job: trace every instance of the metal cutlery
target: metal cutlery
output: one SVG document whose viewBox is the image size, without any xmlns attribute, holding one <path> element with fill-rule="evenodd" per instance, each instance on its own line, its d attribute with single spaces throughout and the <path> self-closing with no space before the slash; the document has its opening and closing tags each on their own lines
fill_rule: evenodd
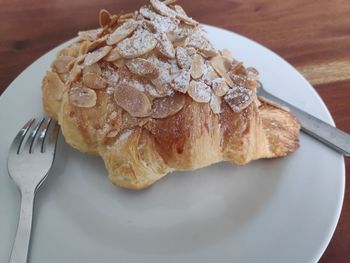
<svg viewBox="0 0 350 263">
<path fill-rule="evenodd" d="M 15 239 L 10 258 L 10 263 L 23 263 L 27 262 L 27 258 L 29 247 L 31 232 L 33 212 L 33 207 L 35 194 L 43 182 L 46 178 L 51 167 L 54 159 L 59 127 L 55 121 L 44 117 L 42 120 L 36 123 L 35 119 L 29 120 L 20 130 L 13 141 L 9 151 L 8 162 L 8 169 L 10 176 L 19 188 L 21 195 L 21 202 L 20 215 Z"/>
</svg>

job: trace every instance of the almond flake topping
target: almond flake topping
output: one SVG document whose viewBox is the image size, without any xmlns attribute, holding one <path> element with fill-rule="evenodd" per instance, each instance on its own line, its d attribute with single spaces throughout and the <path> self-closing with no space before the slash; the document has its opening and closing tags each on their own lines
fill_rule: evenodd
<svg viewBox="0 0 350 263">
<path fill-rule="evenodd" d="M 188 24 L 192 25 L 196 25 L 198 24 L 196 21 L 189 17 L 183 14 L 178 13 L 174 10 L 170 8 L 165 4 L 162 2 L 158 0 L 150 0 L 150 2 L 152 6 L 159 14 L 170 17 L 175 17 L 179 19 Z"/>
<path fill-rule="evenodd" d="M 175 56 L 175 50 L 171 42 L 168 37 L 165 33 L 159 33 L 157 36 L 158 43 L 156 47 L 159 52 L 168 58 L 174 58 Z"/>
<path fill-rule="evenodd" d="M 84 31 L 77 32 L 80 40 L 85 40 L 93 42 L 93 41 L 97 40 L 102 32 L 102 30 L 100 27 L 99 29 L 95 29 Z"/>
<path fill-rule="evenodd" d="M 145 117 L 150 115 L 151 113 L 151 103 L 150 101 L 144 92 L 139 91 L 125 84 L 121 84 L 115 89 L 114 94 L 115 103 L 128 112 L 131 116 L 138 117 Z"/>
<path fill-rule="evenodd" d="M 228 84 L 227 86 L 226 82 L 224 78 L 217 78 L 212 81 L 212 89 L 215 95 L 220 97 L 225 95 L 229 89 Z"/>
<path fill-rule="evenodd" d="M 190 74 L 189 72 L 185 70 L 182 70 L 178 72 L 173 79 L 171 85 L 173 88 L 173 89 L 182 93 L 186 93 L 188 91 L 190 79 Z"/>
<path fill-rule="evenodd" d="M 107 83 L 103 78 L 98 75 L 94 73 L 87 73 L 83 75 L 83 84 L 92 89 L 103 89 L 107 87 Z"/>
<path fill-rule="evenodd" d="M 157 43 L 157 41 L 154 36 L 154 35 L 143 29 L 140 30 L 135 32 L 133 36 L 129 38 L 125 39 L 118 43 L 117 47 L 118 51 L 122 56 L 123 57 L 129 59 L 138 57 L 147 53 L 154 49 Z"/>
<path fill-rule="evenodd" d="M 142 7 L 140 10 L 140 14 L 144 17 L 149 19 L 152 21 L 147 21 L 152 23 L 153 30 L 154 30 L 159 33 L 161 32 L 166 33 L 171 32 L 177 30 L 178 21 L 175 18 L 171 17 L 163 16 L 159 15 L 151 10 L 147 7 Z"/>
<path fill-rule="evenodd" d="M 170 86 L 170 83 L 172 79 L 170 72 L 171 65 L 168 63 L 160 60 L 154 56 L 147 58 L 152 62 L 157 65 L 157 67 L 159 70 L 159 75 L 157 78 L 151 79 L 152 84 L 154 85 L 157 91 L 160 96 L 165 96 L 170 95 L 174 92 L 173 91 Z"/>
<path fill-rule="evenodd" d="M 88 66 L 93 64 L 97 62 L 103 58 L 111 51 L 112 47 L 108 46 L 105 46 L 98 49 L 93 51 L 94 52 L 89 52 L 86 56 L 84 62 L 84 64 Z"/>
<path fill-rule="evenodd" d="M 193 34 L 190 36 L 189 37 L 186 44 L 187 44 L 188 47 L 193 47 L 199 50 L 201 50 L 205 49 L 208 45 L 208 40 L 203 36 L 201 32 L 197 31 L 197 32 Z"/>
<path fill-rule="evenodd" d="M 191 76 L 194 79 L 198 79 L 203 75 L 204 71 L 204 61 L 202 57 L 198 54 L 195 54 L 193 58 L 190 70 Z"/>
<path fill-rule="evenodd" d="M 210 101 L 211 97 L 211 90 L 209 86 L 202 82 L 193 80 L 190 83 L 188 91 L 189 96 L 194 100 L 197 102 L 202 103 L 207 103 Z"/>
<path fill-rule="evenodd" d="M 107 10 L 103 9 L 101 11 L 100 9 L 99 16 L 99 23 L 102 29 L 103 28 L 106 26 L 108 26 L 111 20 L 111 15 Z"/>
<path fill-rule="evenodd" d="M 70 56 L 59 56 L 59 57 L 55 59 L 55 60 L 51 65 L 52 68 L 58 73 L 62 73 L 69 72 L 70 69 L 73 65 L 73 63 L 72 63 L 75 58 Z"/>
<path fill-rule="evenodd" d="M 70 89 L 69 94 L 69 100 L 74 106 L 86 108 L 90 108 L 95 106 L 96 104 L 97 97 L 95 91 L 91 89 L 81 86 L 75 86 Z"/>
<path fill-rule="evenodd" d="M 135 31 L 139 24 L 137 21 L 130 19 L 132 20 L 128 20 L 125 22 L 120 26 L 112 33 L 109 36 L 106 41 L 108 45 L 112 45 L 117 43 L 129 36 Z"/>
<path fill-rule="evenodd" d="M 259 73 L 255 68 L 251 67 L 247 67 L 246 69 L 247 79 L 251 81 L 255 81 L 258 80 L 259 77 Z"/>
<path fill-rule="evenodd" d="M 113 48 L 110 52 L 104 59 L 105 61 L 112 62 L 122 58 L 122 57 L 118 51 L 117 48 Z"/>
<path fill-rule="evenodd" d="M 239 112 L 249 106 L 253 99 L 253 92 L 252 90 L 238 85 L 234 85 L 233 89 L 229 89 L 227 93 L 224 97 L 224 99 L 234 112 Z"/>
<path fill-rule="evenodd" d="M 185 95 L 180 94 L 176 92 L 173 96 L 169 96 L 157 99 L 153 101 L 151 118 L 166 118 L 171 116 L 179 112 L 183 107 L 185 105 L 186 99 Z"/>
<path fill-rule="evenodd" d="M 218 74 L 225 79 L 225 80 L 230 87 L 234 86 L 233 85 L 232 79 L 230 78 L 228 73 L 227 72 L 229 71 L 231 63 L 230 62 L 228 59 L 220 55 L 217 55 L 210 60 L 211 65 Z"/>
<path fill-rule="evenodd" d="M 152 78 L 157 78 L 159 75 L 159 70 L 155 64 L 148 60 L 141 58 L 136 58 L 126 62 L 126 65 L 131 72 L 137 75 Z"/>
<path fill-rule="evenodd" d="M 87 45 L 87 51 L 83 52 L 84 54 L 88 51 L 92 51 L 98 48 L 105 46 L 107 37 L 109 36 L 106 35 L 92 42 Z M 79 50 L 82 52 L 82 49 Z"/>
<path fill-rule="evenodd" d="M 87 66 L 83 68 L 83 75 L 84 75 L 88 73 L 94 73 L 98 75 L 101 75 L 102 73 L 100 66 L 96 63 L 93 64 L 88 66 Z"/>
<path fill-rule="evenodd" d="M 179 47 L 176 48 L 176 56 L 177 62 L 180 68 L 186 69 L 190 69 L 192 63 L 192 59 L 190 55 L 188 54 L 188 50 L 185 48 L 179 46 Z"/>
<path fill-rule="evenodd" d="M 119 106 L 119 111 L 126 110 L 120 116 L 128 115 L 137 126 L 142 119 L 157 118 L 166 118 L 175 114 L 184 107 L 187 95 L 197 102 L 202 103 L 207 103 L 213 113 L 220 114 L 223 99 L 233 111 L 238 112 L 248 107 L 255 97 L 255 90 L 258 86 L 259 73 L 252 67 L 245 68 L 241 62 L 236 61 L 228 50 L 217 51 L 205 36 L 204 31 L 179 5 L 170 5 L 177 0 L 150 0 L 150 5 L 144 6 L 135 12 L 120 15 L 111 15 L 107 10 L 101 10 L 99 20 L 102 28 L 78 32 L 79 40 L 61 51 L 52 65 L 52 73 L 56 74 L 58 79 L 65 81 L 64 85 L 72 88 L 68 92 L 69 100 L 72 104 L 81 107 L 94 107 L 97 97 L 96 93 L 113 96 L 115 103 L 108 105 Z M 112 133 L 115 137 L 121 129 L 113 129 Z"/>
</svg>

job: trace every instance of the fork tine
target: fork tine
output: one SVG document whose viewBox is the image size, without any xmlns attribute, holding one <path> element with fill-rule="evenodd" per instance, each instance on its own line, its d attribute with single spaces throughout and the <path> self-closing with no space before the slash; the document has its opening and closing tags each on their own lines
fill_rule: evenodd
<svg viewBox="0 0 350 263">
<path fill-rule="evenodd" d="M 48 129 L 51 121 L 51 118 L 48 118 L 44 120 L 42 125 L 41 126 L 39 130 L 39 136 L 37 141 L 37 145 L 38 149 L 40 146 L 40 152 L 43 152 L 44 148 L 44 140 Z"/>
<path fill-rule="evenodd" d="M 35 121 L 35 118 L 32 118 L 23 126 L 17 134 L 12 143 L 10 148 L 10 152 L 14 152 L 17 154 L 19 154 L 20 149 L 26 135 L 28 131 Z"/>
<path fill-rule="evenodd" d="M 40 146 L 42 154 L 46 151 L 54 151 L 57 139 L 58 129 L 59 126 L 57 125 L 56 121 L 50 118 L 46 120 L 45 120 L 39 131 L 38 146 Z"/>
<path fill-rule="evenodd" d="M 39 129 L 43 122 L 44 122 L 45 118 L 44 118 L 34 126 L 30 134 L 23 149 L 25 151 L 29 153 L 32 153 L 33 151 L 34 142 L 35 142 Z"/>
<path fill-rule="evenodd" d="M 49 152 L 54 153 L 55 151 L 58 135 L 59 131 L 59 127 L 58 123 L 54 120 L 53 119 L 50 123 L 50 127 L 47 132 L 47 134 L 44 139 L 45 147 L 43 150 L 43 152 Z"/>
</svg>

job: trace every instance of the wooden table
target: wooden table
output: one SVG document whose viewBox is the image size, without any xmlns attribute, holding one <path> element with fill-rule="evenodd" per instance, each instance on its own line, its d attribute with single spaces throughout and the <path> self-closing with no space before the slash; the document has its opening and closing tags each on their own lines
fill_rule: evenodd
<svg viewBox="0 0 350 263">
<path fill-rule="evenodd" d="M 303 73 L 306 78 L 313 84 L 325 102 L 332 114 L 338 127 L 350 133 L 350 0 L 320 0 L 316 1 L 306 0 L 288 0 L 284 1 L 274 0 L 208 0 L 194 1 L 181 1 L 181 3 L 190 15 L 201 22 L 228 29 L 246 36 L 259 42 L 271 49 L 283 57 Z M 97 27 L 97 14 L 101 7 L 116 13 L 121 10 L 133 11 L 146 1 L 126 0 L 57 0 L 53 1 L 39 0 L 2 0 L 0 11 L 0 88 L 1 94 L 14 78 L 37 58 L 57 45 L 75 36 L 78 30 L 93 28 Z M 343 209 L 338 226 L 330 244 L 320 261 L 332 263 L 350 262 L 350 190 L 349 179 L 347 184 Z M 346 159 L 347 178 L 350 176 L 350 160 Z"/>
</svg>

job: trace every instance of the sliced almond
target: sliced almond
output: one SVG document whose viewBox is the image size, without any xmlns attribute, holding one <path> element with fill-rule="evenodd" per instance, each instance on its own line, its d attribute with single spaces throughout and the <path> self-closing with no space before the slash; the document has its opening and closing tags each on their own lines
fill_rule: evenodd
<svg viewBox="0 0 350 263">
<path fill-rule="evenodd" d="M 62 73 L 69 72 L 69 71 L 73 64 L 72 63 L 75 58 L 70 56 L 59 56 L 59 57 L 55 59 L 55 60 L 51 65 L 52 69 L 58 73 Z"/>
<path fill-rule="evenodd" d="M 180 23 L 177 28 L 175 34 L 176 32 L 176 38 L 178 39 L 182 39 L 190 36 L 196 33 L 198 29 L 197 28 L 186 24 Z"/>
<path fill-rule="evenodd" d="M 106 26 L 108 26 L 111 21 L 111 15 L 107 10 L 103 9 L 101 11 L 100 9 L 99 16 L 99 23 L 102 29 L 103 28 Z"/>
<path fill-rule="evenodd" d="M 180 92 L 185 93 L 188 91 L 190 79 L 190 74 L 189 72 L 185 70 L 182 70 L 178 72 L 173 79 L 171 85 L 173 89 Z"/>
<path fill-rule="evenodd" d="M 102 47 L 106 45 L 106 40 L 108 36 L 106 35 L 98 39 L 93 42 L 90 43 L 87 48 L 89 50 L 87 51 L 92 51 L 98 48 Z"/>
<path fill-rule="evenodd" d="M 84 64 L 88 66 L 93 64 L 97 62 L 106 56 L 112 49 L 112 47 L 108 46 L 104 46 L 92 52 L 89 52 L 86 56 L 84 62 Z"/>
<path fill-rule="evenodd" d="M 176 17 L 177 13 L 162 2 L 158 0 L 150 0 L 151 6 L 152 4 L 153 9 L 161 15 L 171 17 Z"/>
<path fill-rule="evenodd" d="M 210 62 L 212 66 L 218 74 L 222 77 L 227 73 L 230 69 L 231 64 L 229 60 L 224 57 L 220 55 L 218 55 L 214 57 L 210 60 Z"/>
<path fill-rule="evenodd" d="M 202 56 L 208 59 L 209 58 L 215 57 L 217 54 L 217 52 L 213 46 L 208 42 L 206 47 L 200 51 L 201 55 L 204 55 Z"/>
<path fill-rule="evenodd" d="M 147 60 L 142 58 L 136 58 L 126 62 L 126 65 L 131 72 L 137 75 L 152 78 L 157 78 L 159 75 L 159 70 L 155 64 L 150 61 Z"/>
<path fill-rule="evenodd" d="M 190 55 L 188 54 L 188 50 L 185 48 L 179 46 L 179 47 L 176 48 L 176 56 L 177 62 L 180 68 L 185 69 L 190 69 L 192 63 L 192 59 Z"/>
<path fill-rule="evenodd" d="M 175 17 L 179 19 L 188 24 L 193 25 L 197 25 L 198 23 L 194 20 L 186 15 L 179 13 L 170 8 L 165 4 L 162 2 L 158 0 L 151 0 L 150 2 L 152 6 L 159 14 L 170 17 Z"/>
<path fill-rule="evenodd" d="M 147 53 L 154 49 L 157 43 L 157 41 L 154 36 L 154 35 L 145 30 L 141 30 L 136 34 L 129 38 L 125 39 L 118 43 L 117 48 L 122 57 L 129 59 L 138 57 Z"/>
<path fill-rule="evenodd" d="M 224 78 L 228 85 L 231 87 L 233 86 L 233 82 L 229 76 L 228 72 L 230 68 L 231 63 L 230 62 L 228 59 L 220 55 L 218 55 L 214 57 L 209 61 L 214 69 L 220 76 Z"/>
<path fill-rule="evenodd" d="M 212 109 L 213 113 L 218 114 L 221 112 L 221 106 L 222 98 L 218 96 L 217 96 L 214 94 L 212 94 L 211 99 L 209 104 L 211 109 Z"/>
<path fill-rule="evenodd" d="M 172 79 L 172 77 L 170 74 L 170 68 L 172 67 L 171 64 L 166 61 L 161 60 L 156 57 L 156 56 L 152 55 L 147 59 L 156 64 L 156 65 L 160 72 L 158 77 L 150 80 L 155 87 L 160 96 L 164 97 L 165 96 L 170 95 L 173 93 L 173 89 L 171 88 L 170 83 Z"/>
<path fill-rule="evenodd" d="M 78 107 L 89 108 L 90 108 L 96 105 L 97 96 L 94 90 L 81 86 L 75 86 L 77 87 L 72 87 L 69 92 L 69 102 Z"/>
<path fill-rule="evenodd" d="M 197 102 L 202 103 L 206 103 L 210 101 L 211 97 L 211 90 L 209 86 L 202 82 L 193 80 L 190 83 L 188 91 L 189 96 L 194 100 Z"/>
<path fill-rule="evenodd" d="M 219 78 L 219 76 L 216 72 L 215 70 L 212 70 L 207 73 L 207 78 L 211 80 L 211 83 L 214 79 Z"/>
<path fill-rule="evenodd" d="M 166 118 L 174 115 L 180 111 L 184 106 L 186 101 L 186 96 L 178 93 L 175 93 L 173 96 L 169 96 L 157 99 L 153 101 L 151 118 Z"/>
<path fill-rule="evenodd" d="M 112 33 L 109 36 L 106 41 L 108 45 L 112 45 L 118 43 L 129 36 L 135 31 L 139 24 L 137 21 L 130 19 L 125 22 L 120 26 Z"/>
<path fill-rule="evenodd" d="M 167 33 L 172 32 L 177 30 L 177 26 L 178 22 L 176 18 L 159 15 L 148 8 L 143 6 L 140 10 L 141 15 L 146 18 L 151 20 L 152 21 L 144 20 L 143 23 L 145 25 L 147 29 L 148 28 L 150 32 L 155 33 Z"/>
<path fill-rule="evenodd" d="M 110 63 L 102 62 L 100 64 L 102 72 L 101 77 L 105 79 L 109 84 L 109 85 L 114 86 L 119 82 L 120 76 L 121 71 L 112 66 Z"/>
<path fill-rule="evenodd" d="M 96 63 L 93 64 L 88 66 L 87 66 L 83 68 L 83 75 L 87 74 L 88 73 L 94 73 L 100 76 L 102 73 L 100 66 Z"/>
<path fill-rule="evenodd" d="M 225 95 L 227 92 L 229 88 L 225 80 L 226 79 L 221 78 L 217 78 L 212 81 L 212 89 L 215 95 L 220 97 Z"/>
<path fill-rule="evenodd" d="M 130 12 L 128 13 L 122 14 L 119 16 L 118 23 L 121 23 L 131 19 L 134 19 L 136 16 L 136 12 Z"/>
<path fill-rule="evenodd" d="M 174 58 L 175 56 L 175 50 L 171 42 L 168 37 L 165 33 L 159 33 L 157 38 L 158 42 L 158 43 L 156 47 L 159 52 L 168 58 Z"/>
<path fill-rule="evenodd" d="M 81 68 L 79 64 L 78 65 L 78 61 L 75 61 L 75 62 L 70 72 L 69 73 L 68 81 L 71 82 L 75 81 L 76 80 L 77 80 L 81 73 Z"/>
<path fill-rule="evenodd" d="M 254 68 L 252 67 L 248 67 L 247 69 L 246 67 L 246 72 L 248 80 L 253 81 L 254 81 L 258 80 L 259 76 L 259 72 Z"/>
<path fill-rule="evenodd" d="M 62 96 L 67 87 L 62 81 L 60 78 L 61 76 L 54 72 L 48 72 L 45 77 L 44 81 L 46 82 L 45 84 L 48 89 L 49 89 L 50 96 L 59 101 L 62 99 Z"/>
<path fill-rule="evenodd" d="M 125 84 L 121 84 L 115 89 L 114 96 L 115 101 L 117 105 L 121 107 L 125 110 L 131 115 L 135 117 L 145 117 L 150 115 L 151 113 L 151 103 L 147 96 L 146 96 L 144 92 L 139 91 Z"/>
<path fill-rule="evenodd" d="M 112 62 L 122 58 L 122 57 L 118 51 L 117 48 L 113 48 L 110 52 L 104 59 L 105 61 Z"/>
<path fill-rule="evenodd" d="M 107 83 L 103 78 L 98 75 L 94 73 L 87 73 L 83 75 L 83 84 L 92 89 L 104 89 L 107 87 Z"/>
<path fill-rule="evenodd" d="M 186 46 L 196 48 L 194 49 L 203 50 L 208 46 L 208 40 L 200 33 L 202 32 L 196 32 L 188 37 L 186 44 Z"/>
<path fill-rule="evenodd" d="M 79 40 L 85 40 L 93 42 L 93 41 L 97 40 L 102 32 L 102 30 L 100 27 L 99 29 L 95 29 L 83 31 L 78 32 Z"/>
<path fill-rule="evenodd" d="M 221 56 L 226 57 L 224 58 L 228 59 L 229 63 L 232 63 L 233 61 L 232 53 L 227 49 L 224 49 L 220 50 L 220 52 Z"/>
<path fill-rule="evenodd" d="M 190 70 L 191 77 L 194 79 L 198 79 L 203 75 L 204 71 L 204 61 L 202 57 L 198 54 L 195 54 L 193 58 Z"/>
<path fill-rule="evenodd" d="M 150 7 L 144 6 L 142 7 L 141 7 L 139 11 L 142 16 L 148 19 L 153 20 L 155 18 L 156 14 L 156 13 L 149 8 Z"/>
<path fill-rule="evenodd" d="M 237 85 L 236 85 L 231 89 L 229 89 L 227 93 L 224 97 L 224 99 L 234 112 L 239 112 L 249 106 L 253 99 L 253 91 L 250 89 Z"/>
</svg>

